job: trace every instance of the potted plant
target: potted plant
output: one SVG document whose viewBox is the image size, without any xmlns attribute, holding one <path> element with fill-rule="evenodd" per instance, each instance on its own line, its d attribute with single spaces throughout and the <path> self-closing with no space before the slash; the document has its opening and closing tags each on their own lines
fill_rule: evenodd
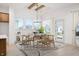
<svg viewBox="0 0 79 59">
<path fill-rule="evenodd" d="M 41 25 L 39 29 L 39 33 L 44 33 L 44 27 Z"/>
</svg>

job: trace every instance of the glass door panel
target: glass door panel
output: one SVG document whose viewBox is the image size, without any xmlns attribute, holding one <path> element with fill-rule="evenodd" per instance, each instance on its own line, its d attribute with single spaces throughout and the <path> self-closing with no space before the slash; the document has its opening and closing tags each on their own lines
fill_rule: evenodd
<svg viewBox="0 0 79 59">
<path fill-rule="evenodd" d="M 56 41 L 61 42 L 63 42 L 64 38 L 64 22 L 61 18 L 59 21 L 59 19 L 55 21 L 55 33 Z"/>
</svg>

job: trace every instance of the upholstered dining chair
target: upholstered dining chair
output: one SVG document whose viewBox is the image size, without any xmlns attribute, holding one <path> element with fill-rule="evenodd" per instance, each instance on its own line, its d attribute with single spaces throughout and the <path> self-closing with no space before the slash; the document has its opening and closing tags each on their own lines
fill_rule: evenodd
<svg viewBox="0 0 79 59">
<path fill-rule="evenodd" d="M 29 45 L 30 44 L 30 40 L 27 38 L 30 36 L 22 35 L 22 44 L 25 45 Z"/>
<path fill-rule="evenodd" d="M 34 45 L 32 44 L 33 40 L 33 34 L 28 34 L 30 35 L 22 35 L 22 43 L 23 45 L 27 45 L 27 47 L 30 46 Z"/>
<path fill-rule="evenodd" d="M 20 32 L 17 32 L 16 35 L 16 39 L 15 44 L 20 42 L 21 41 Z"/>
<path fill-rule="evenodd" d="M 38 45 L 41 44 L 41 47 L 51 47 L 51 45 L 52 43 L 55 48 L 55 46 L 54 39 L 50 39 L 50 36 L 48 35 L 43 35 L 42 34 L 41 39 L 42 40 L 38 41 Z"/>
<path fill-rule="evenodd" d="M 20 42 L 20 36 L 16 36 L 16 39 L 15 44 Z"/>
<path fill-rule="evenodd" d="M 33 38 L 33 47 L 36 47 L 37 43 L 37 41 L 41 38 L 37 35 L 34 35 Z"/>
</svg>

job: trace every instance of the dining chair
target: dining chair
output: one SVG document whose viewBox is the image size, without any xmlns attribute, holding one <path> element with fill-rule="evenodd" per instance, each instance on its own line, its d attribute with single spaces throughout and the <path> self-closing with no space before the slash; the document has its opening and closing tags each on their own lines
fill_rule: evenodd
<svg viewBox="0 0 79 59">
<path fill-rule="evenodd" d="M 38 46 L 38 43 L 36 42 L 40 41 L 41 37 L 40 35 L 34 35 L 33 38 L 33 47 L 37 46 L 36 47 Z M 35 43 L 36 43 L 36 44 L 35 45 Z"/>
<path fill-rule="evenodd" d="M 50 35 L 43 35 L 42 34 L 41 39 L 42 40 L 38 41 L 38 45 L 41 44 L 41 47 L 51 47 L 52 42 L 55 48 L 54 39 L 51 40 L 49 36 Z"/>
<path fill-rule="evenodd" d="M 16 36 L 16 39 L 15 44 L 20 42 L 20 36 Z"/>
</svg>

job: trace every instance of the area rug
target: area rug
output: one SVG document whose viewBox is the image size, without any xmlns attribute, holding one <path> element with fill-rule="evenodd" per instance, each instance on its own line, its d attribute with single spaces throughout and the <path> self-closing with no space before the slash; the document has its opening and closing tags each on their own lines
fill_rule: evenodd
<svg viewBox="0 0 79 59">
<path fill-rule="evenodd" d="M 51 52 L 55 52 L 54 51 L 63 47 L 65 46 L 63 45 L 65 44 L 56 42 L 55 45 L 55 49 L 54 47 L 44 48 L 36 47 L 23 45 L 16 44 L 17 48 L 27 56 L 44 56 L 49 53 Z"/>
</svg>

